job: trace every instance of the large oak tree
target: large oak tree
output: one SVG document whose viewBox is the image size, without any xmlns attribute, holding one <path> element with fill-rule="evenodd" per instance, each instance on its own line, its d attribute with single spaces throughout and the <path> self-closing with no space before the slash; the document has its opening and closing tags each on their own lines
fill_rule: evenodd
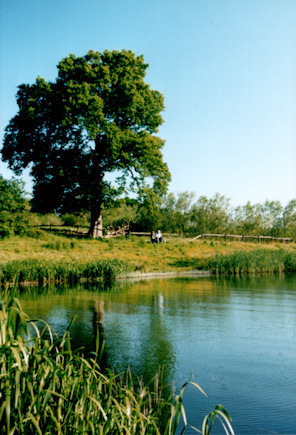
<svg viewBox="0 0 296 435">
<path fill-rule="evenodd" d="M 58 76 L 54 82 L 48 82 L 39 77 L 33 85 L 19 85 L 17 96 L 18 112 L 11 120 L 6 129 L 2 151 L 2 158 L 18 176 L 24 168 L 29 167 L 34 184 L 33 189 L 33 205 L 35 210 L 41 212 L 49 212 L 54 210 L 60 212 L 91 211 L 90 235 L 96 237 L 102 234 L 102 206 L 128 188 L 136 191 L 142 198 L 162 195 L 166 191 L 170 176 L 167 165 L 163 162 L 162 151 L 164 141 L 155 135 L 163 120 L 161 116 L 164 106 L 162 94 L 150 87 L 144 80 L 147 67 L 142 56 L 137 56 L 130 51 L 120 51 L 88 52 L 83 58 L 71 54 L 58 64 Z M 108 173 L 115 173 L 117 177 L 113 185 L 105 178 Z"/>
</svg>

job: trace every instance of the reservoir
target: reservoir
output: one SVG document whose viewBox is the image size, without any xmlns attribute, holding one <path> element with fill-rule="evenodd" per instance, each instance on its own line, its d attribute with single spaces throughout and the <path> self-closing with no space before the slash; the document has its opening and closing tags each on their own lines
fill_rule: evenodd
<svg viewBox="0 0 296 435">
<path fill-rule="evenodd" d="M 218 404 L 223 404 L 232 417 L 233 427 L 236 434 L 296 434 L 296 275 L 290 276 L 274 276 L 227 279 L 185 277 L 116 282 L 112 289 L 105 290 L 98 287 L 84 284 L 71 288 L 56 288 L 45 290 L 28 289 L 19 296 L 23 308 L 30 316 L 44 319 L 61 335 L 75 315 L 75 321 L 71 328 L 72 346 L 85 348 L 87 352 L 94 350 L 97 334 L 105 343 L 104 366 L 114 368 L 118 373 L 130 367 L 134 375 L 150 380 L 158 370 L 162 370 L 166 391 L 175 388 L 177 393 L 184 382 L 191 379 L 202 387 L 208 397 L 203 396 L 195 387 L 189 386 L 185 393 L 184 402 L 188 423 L 201 429 L 203 417 Z M 213 434 L 224 433 L 218 422 Z M 187 429 L 185 434 L 196 434 L 193 430 Z"/>
</svg>

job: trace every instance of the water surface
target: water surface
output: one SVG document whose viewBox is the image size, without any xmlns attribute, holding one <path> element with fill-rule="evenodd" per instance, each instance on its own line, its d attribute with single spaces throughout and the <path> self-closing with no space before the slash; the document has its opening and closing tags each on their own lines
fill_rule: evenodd
<svg viewBox="0 0 296 435">
<path fill-rule="evenodd" d="M 45 319 L 59 333 L 63 333 L 73 316 L 78 315 L 70 333 L 76 346 L 84 346 L 88 351 L 94 348 L 97 330 L 106 343 L 104 364 L 119 371 L 131 366 L 132 372 L 148 381 L 159 368 L 163 367 L 164 379 L 169 390 L 174 381 L 177 391 L 184 381 L 192 378 L 206 391 L 208 398 L 203 397 L 193 386 L 187 390 L 184 401 L 188 419 L 193 426 L 201 427 L 203 416 L 214 408 L 217 403 L 222 403 L 232 416 L 236 434 L 296 434 L 296 381 L 295 377 L 296 361 L 296 276 L 284 277 L 279 276 L 251 279 L 177 278 L 118 283 L 113 290 L 102 292 L 97 289 L 80 287 L 38 295 L 34 293 L 21 296 L 24 309 L 28 314 Z M 189 430 L 185 434 L 197 433 Z M 218 428 L 214 433 L 222 433 Z"/>
</svg>

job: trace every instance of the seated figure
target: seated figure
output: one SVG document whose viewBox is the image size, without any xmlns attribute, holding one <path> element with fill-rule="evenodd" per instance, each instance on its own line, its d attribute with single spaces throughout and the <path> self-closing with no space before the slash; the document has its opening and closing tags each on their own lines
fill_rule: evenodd
<svg viewBox="0 0 296 435">
<path fill-rule="evenodd" d="M 156 237 L 156 243 L 161 243 L 163 241 L 161 232 L 159 231 L 161 230 L 157 230 L 155 237 Z"/>
<path fill-rule="evenodd" d="M 151 241 L 152 243 L 156 243 L 156 238 L 155 233 L 153 230 L 151 233 Z"/>
</svg>

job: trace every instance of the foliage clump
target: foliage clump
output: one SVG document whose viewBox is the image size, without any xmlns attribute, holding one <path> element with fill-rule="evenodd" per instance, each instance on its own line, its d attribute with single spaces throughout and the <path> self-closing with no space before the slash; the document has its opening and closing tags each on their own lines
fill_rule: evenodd
<svg viewBox="0 0 296 435">
<path fill-rule="evenodd" d="M 24 188 L 24 183 L 16 179 L 8 180 L 1 176 L 0 177 L 0 238 L 8 237 L 14 235 L 24 234 L 28 224 L 28 215 L 26 212 L 26 204 Z"/>
</svg>

